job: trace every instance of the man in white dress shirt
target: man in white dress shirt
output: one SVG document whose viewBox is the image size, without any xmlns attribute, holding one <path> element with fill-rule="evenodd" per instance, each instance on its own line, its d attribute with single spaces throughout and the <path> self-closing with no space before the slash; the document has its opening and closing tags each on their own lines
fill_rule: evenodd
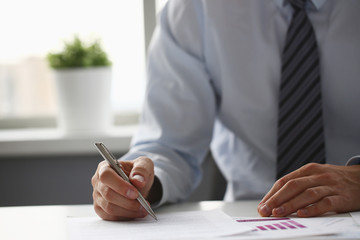
<svg viewBox="0 0 360 240">
<path fill-rule="evenodd" d="M 279 86 L 281 77 L 281 56 L 284 46 L 287 29 L 292 18 L 293 9 L 287 1 L 235 0 L 222 1 L 212 0 L 178 0 L 169 2 L 163 9 L 150 46 L 148 64 L 148 82 L 145 101 L 138 132 L 133 138 L 131 150 L 120 159 L 133 185 L 139 189 L 152 204 L 158 206 L 166 202 L 178 202 L 185 199 L 195 189 L 201 178 L 201 163 L 210 149 L 219 168 L 227 181 L 225 200 L 231 201 L 241 199 L 263 199 L 259 204 L 258 210 L 261 216 L 285 216 L 295 212 L 302 217 L 317 216 L 330 211 L 341 212 L 360 210 L 360 155 L 360 13 L 360 1 L 311 0 L 306 3 L 306 11 L 314 30 L 319 49 L 324 127 L 326 148 L 326 164 L 308 164 L 277 180 L 276 175 L 277 153 L 276 154 Z M 93 188 L 94 208 L 101 218 L 111 220 L 145 217 L 147 213 L 136 200 L 137 194 L 134 187 L 122 180 L 105 162 L 101 162 L 92 180 Z"/>
</svg>

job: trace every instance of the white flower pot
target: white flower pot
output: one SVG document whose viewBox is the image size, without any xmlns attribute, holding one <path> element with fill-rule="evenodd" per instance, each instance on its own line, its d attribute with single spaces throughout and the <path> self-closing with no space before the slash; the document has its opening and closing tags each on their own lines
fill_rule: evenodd
<svg viewBox="0 0 360 240">
<path fill-rule="evenodd" d="M 111 125 L 111 100 L 110 96 L 111 90 L 111 67 L 95 67 L 93 68 L 80 68 L 59 70 L 55 70 L 55 76 L 57 96 L 59 108 L 58 117 L 58 126 L 63 130 L 66 135 L 97 135 L 106 133 Z"/>
</svg>

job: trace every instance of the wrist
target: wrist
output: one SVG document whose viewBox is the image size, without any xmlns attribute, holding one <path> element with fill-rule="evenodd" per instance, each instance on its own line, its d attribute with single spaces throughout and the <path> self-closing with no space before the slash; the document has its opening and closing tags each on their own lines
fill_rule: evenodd
<svg viewBox="0 0 360 240">
<path fill-rule="evenodd" d="M 160 202 L 162 198 L 163 192 L 162 185 L 159 179 L 155 175 L 153 184 L 149 192 L 147 199 L 148 200 L 150 204 L 155 204 Z"/>
</svg>

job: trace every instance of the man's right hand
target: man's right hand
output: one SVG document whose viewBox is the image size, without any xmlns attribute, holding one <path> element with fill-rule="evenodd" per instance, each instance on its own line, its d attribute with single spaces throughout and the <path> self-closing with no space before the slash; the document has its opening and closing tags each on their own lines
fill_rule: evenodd
<svg viewBox="0 0 360 240">
<path fill-rule="evenodd" d="M 100 162 L 96 171 L 92 179 L 94 208 L 96 213 L 104 220 L 124 220 L 136 218 L 144 218 L 148 213 L 140 204 L 137 200 L 139 190 L 146 200 L 154 181 L 154 165 L 152 160 L 146 157 L 140 157 L 132 161 L 121 161 L 121 164 L 124 171 L 129 177 L 131 184 L 130 184 L 123 179 L 110 167 L 106 161 Z"/>
</svg>

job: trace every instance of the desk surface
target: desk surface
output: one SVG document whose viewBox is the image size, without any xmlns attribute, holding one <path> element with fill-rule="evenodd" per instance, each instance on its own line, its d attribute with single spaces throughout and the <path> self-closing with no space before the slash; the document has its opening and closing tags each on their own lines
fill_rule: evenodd
<svg viewBox="0 0 360 240">
<path fill-rule="evenodd" d="M 23 239 L 35 239 L 39 240 L 43 239 L 62 240 L 67 239 L 66 216 L 73 216 L 81 217 L 86 216 L 96 216 L 92 205 L 71 205 L 67 206 L 35 206 L 13 207 L 0 207 L 0 239 L 4 240 Z M 156 210 L 157 213 L 163 212 L 180 211 L 210 210 L 215 209 L 220 209 L 229 215 L 234 217 L 238 216 L 249 217 L 259 217 L 256 208 L 259 201 L 242 201 L 229 203 L 220 201 L 203 201 L 205 202 L 187 203 L 164 206 Z M 339 217 L 349 216 L 349 214 L 340 214 Z"/>
</svg>

